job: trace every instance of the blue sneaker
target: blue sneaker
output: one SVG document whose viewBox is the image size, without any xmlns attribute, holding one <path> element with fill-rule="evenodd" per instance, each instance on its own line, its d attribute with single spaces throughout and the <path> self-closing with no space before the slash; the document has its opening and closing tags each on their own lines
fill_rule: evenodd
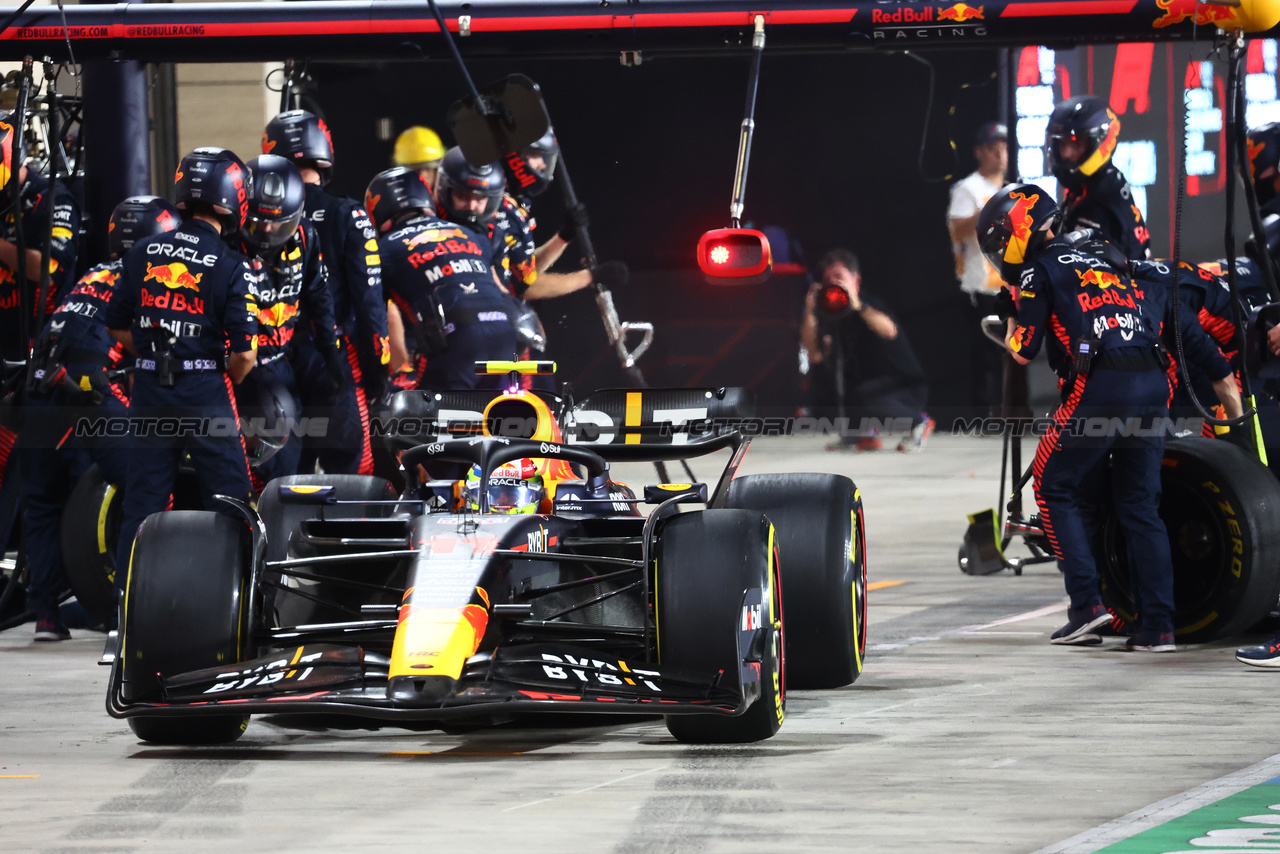
<svg viewBox="0 0 1280 854">
<path fill-rule="evenodd" d="M 40 642 L 56 642 L 70 639 L 71 635 L 69 631 L 59 618 L 37 620 L 34 640 Z"/>
<path fill-rule="evenodd" d="M 1280 634 L 1261 646 L 1239 648 L 1236 653 L 1237 660 L 1248 665 L 1265 668 L 1280 668 Z"/>
<path fill-rule="evenodd" d="M 1126 641 L 1125 649 L 1131 651 L 1155 652 L 1160 653 L 1177 651 L 1173 632 L 1162 632 L 1140 628 Z"/>
<path fill-rule="evenodd" d="M 1068 623 L 1053 633 L 1050 643 L 1061 645 L 1099 645 L 1103 639 L 1094 631 L 1112 621 L 1112 615 L 1100 602 L 1095 605 L 1080 609 L 1068 609 Z"/>
</svg>

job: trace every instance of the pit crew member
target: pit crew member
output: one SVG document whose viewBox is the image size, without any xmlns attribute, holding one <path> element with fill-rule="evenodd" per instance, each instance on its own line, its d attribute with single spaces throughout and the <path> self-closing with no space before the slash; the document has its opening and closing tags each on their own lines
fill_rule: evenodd
<svg viewBox="0 0 1280 854">
<path fill-rule="evenodd" d="M 317 458 L 325 472 L 371 474 L 374 465 L 368 425 L 370 403 L 380 403 L 388 393 L 390 356 L 387 322 L 376 236 L 366 211 L 355 201 L 333 195 L 324 189 L 333 169 L 334 151 L 326 123 L 306 110 L 280 113 L 265 126 L 262 152 L 283 156 L 298 167 L 306 186 L 305 216 L 316 228 L 329 276 L 328 282 L 347 363 L 347 381 L 341 390 L 332 388 L 324 358 L 306 335 L 295 336 L 294 369 L 303 403 L 309 408 L 322 406 L 329 417 L 328 435 L 313 447 L 305 442 L 301 467 L 310 472 Z"/>
<path fill-rule="evenodd" d="M 405 321 L 406 333 L 417 344 L 419 387 L 439 390 L 476 388 L 475 361 L 514 359 L 516 346 L 510 301 L 501 287 L 491 261 L 492 251 L 485 236 L 463 225 L 437 217 L 431 193 L 419 174 L 401 166 L 375 175 L 366 193 L 366 201 L 379 233 L 387 291 Z"/>
<path fill-rule="evenodd" d="M 1120 133 L 1120 120 L 1101 97 L 1087 95 L 1068 99 L 1057 105 L 1051 115 L 1046 129 L 1048 157 L 1052 173 L 1067 191 L 1062 210 L 1061 232 L 1086 228 L 1097 230 L 1130 259 L 1138 260 L 1150 258 L 1150 234 L 1128 181 L 1112 161 Z"/>
<path fill-rule="evenodd" d="M 1147 425 L 1167 417 L 1170 387 L 1159 339 L 1164 323 L 1167 293 L 1129 279 L 1096 255 L 1077 251 L 1066 241 L 1055 241 L 1052 229 L 1059 211 L 1050 194 L 1035 185 L 1008 185 L 984 206 L 978 221 L 979 242 L 987 258 L 1016 290 L 1016 316 L 1008 320 L 1007 350 L 1019 364 L 1028 364 L 1047 339 L 1051 366 L 1064 371 L 1063 402 L 1053 416 L 1054 426 L 1041 437 L 1033 465 L 1034 489 L 1045 533 L 1060 561 L 1070 602 L 1067 623 L 1051 635 L 1051 643 L 1081 645 L 1101 643 L 1095 631 L 1113 620 L 1103 604 L 1089 530 L 1088 507 L 1096 502 L 1106 470 L 1100 463 L 1110 455 L 1112 493 L 1129 548 L 1144 559 L 1135 564 L 1137 597 L 1141 604 L 1140 627 L 1126 644 L 1131 650 L 1173 652 L 1173 577 L 1167 532 L 1159 516 L 1160 470 L 1165 438 L 1161 429 L 1123 438 L 1110 431 L 1101 437 L 1081 428 L 1089 418 L 1137 418 Z M 1208 339 L 1186 332 L 1188 344 L 1199 340 L 1204 349 L 1187 355 L 1210 372 L 1231 416 L 1242 412 L 1230 368 Z"/>
<path fill-rule="evenodd" d="M 332 299 L 327 284 L 327 274 L 315 228 L 304 218 L 304 183 L 296 166 L 278 155 L 261 155 L 246 164 L 253 180 L 247 219 L 240 231 L 241 250 L 249 259 L 258 280 L 255 288 L 257 365 L 237 390 L 242 395 L 261 396 L 255 386 L 273 377 L 293 401 L 293 411 L 301 411 L 301 402 L 289 353 L 301 319 L 305 318 L 310 339 L 323 360 L 327 378 L 334 388 L 343 388 L 347 374 L 346 355 L 336 331 Z M 248 437 L 255 491 L 274 477 L 298 473 L 302 439 L 285 434 L 263 441 Z"/>
<path fill-rule="evenodd" d="M 106 328 L 105 316 L 122 270 L 122 257 L 138 240 L 178 228 L 180 212 L 161 197 L 138 195 L 124 200 L 113 210 L 108 227 L 109 262 L 91 267 L 60 303 L 39 336 L 32 355 L 33 383 L 26 396 L 26 413 L 21 439 L 21 500 L 23 507 L 24 542 L 31 572 L 29 599 L 36 613 L 35 641 L 67 640 L 71 635 L 59 615 L 57 597 L 65 587 L 59 534 L 63 509 L 82 473 L 96 462 L 108 483 L 125 484 L 128 468 L 123 442 L 105 437 L 81 438 L 73 431 L 80 418 L 128 418 L 128 399 L 124 388 L 110 379 L 107 371 L 120 361 L 120 349 Z"/>
<path fill-rule="evenodd" d="M 428 186 L 434 186 L 437 174 L 445 154 L 445 148 L 439 135 L 432 128 L 423 126 L 412 126 L 403 131 L 396 139 L 393 151 L 393 165 L 404 166 L 419 172 Z"/>
<path fill-rule="evenodd" d="M 233 384 L 244 379 L 256 362 L 257 316 L 251 294 L 256 281 L 248 262 L 223 240 L 237 234 L 247 217 L 250 189 L 246 166 L 229 150 L 199 147 L 180 161 L 173 195 L 184 222 L 175 230 L 140 241 L 126 254 L 116 294 L 107 308 L 106 321 L 112 335 L 137 357 L 130 411 L 129 465 L 116 567 L 116 590 L 124 590 L 135 532 L 146 517 L 169 506 L 182 452 L 189 452 L 206 509 L 221 509 L 212 496 L 221 494 L 249 501 L 251 489 L 244 444 L 238 429 L 202 429 L 213 418 L 221 425 L 237 423 Z M 173 431 L 150 428 L 144 417 L 197 419 L 196 424 Z"/>
</svg>

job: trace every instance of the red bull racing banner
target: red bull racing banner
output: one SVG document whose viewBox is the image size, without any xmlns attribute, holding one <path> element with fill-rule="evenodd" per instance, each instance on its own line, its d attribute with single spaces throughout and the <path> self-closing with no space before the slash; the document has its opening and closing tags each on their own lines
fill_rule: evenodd
<svg viewBox="0 0 1280 854">
<path fill-rule="evenodd" d="M 916 0 L 775 0 L 761 4 L 747 0 L 643 0 L 622 5 L 551 0 L 495 0 L 481 4 L 455 0 L 438 0 L 448 28 L 467 38 L 467 54 L 476 58 L 524 53 L 616 56 L 619 50 L 732 52 L 747 50 L 751 39 L 734 38 L 734 30 L 749 34 L 757 16 L 763 17 L 771 48 L 847 49 L 997 45 L 1018 46 L 1041 43 L 1126 42 L 1190 40 L 1194 28 L 1216 27 L 1262 33 L 1275 28 L 1280 18 L 1279 0 L 985 0 L 981 3 Z M 294 56 L 327 59 L 421 59 L 402 50 L 405 39 L 431 41 L 440 31 L 426 4 L 396 0 L 375 3 L 337 2 L 128 3 L 66 7 L 65 24 L 58 11 L 36 6 L 22 13 L 0 37 L 0 59 L 16 60 L 30 54 L 66 61 L 72 52 L 80 60 L 220 61 L 279 60 Z M 0 9 L 7 17 L 18 9 Z"/>
</svg>

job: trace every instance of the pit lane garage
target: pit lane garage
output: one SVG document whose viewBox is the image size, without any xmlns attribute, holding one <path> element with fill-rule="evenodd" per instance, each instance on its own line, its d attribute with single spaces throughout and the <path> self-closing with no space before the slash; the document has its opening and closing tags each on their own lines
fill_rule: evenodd
<svg viewBox="0 0 1280 854">
<path fill-rule="evenodd" d="M 846 846 L 850 827 L 847 812 L 854 803 L 869 806 L 857 829 L 868 848 L 927 850 L 1027 850 L 1045 843 L 1052 850 L 1094 850 L 1120 838 L 1117 828 L 1144 829 L 1143 817 L 1177 818 L 1176 800 L 1193 807 L 1217 794 L 1231 794 L 1266 778 L 1269 723 L 1257 681 L 1223 669 L 1221 660 L 1228 645 L 1210 643 L 1191 651 L 1182 662 L 1162 667 L 1159 680 L 1130 657 L 1094 658 L 1053 656 L 1042 638 L 1061 612 L 1059 579 L 1049 568 L 1025 575 L 1015 588 L 1009 575 L 958 580 L 949 555 L 954 553 L 955 532 L 920 524 L 921 505 L 954 520 L 989 500 L 987 485 L 975 483 L 998 467 L 999 450 L 990 442 L 974 445 L 942 443 L 948 454 L 914 460 L 914 468 L 904 469 L 883 460 L 859 461 L 857 479 L 864 491 L 871 482 L 883 498 L 882 509 L 868 508 L 871 553 L 883 553 L 884 562 L 867 587 L 880 583 L 883 603 L 866 615 L 871 621 L 869 655 L 879 657 L 884 669 L 872 668 L 849 690 L 791 694 L 789 726 L 759 748 L 714 749 L 682 747 L 661 735 L 661 726 L 646 718 L 612 725 L 575 724 L 486 728 L 416 736 L 350 729 L 350 721 L 279 713 L 265 724 L 251 728 L 239 747 L 214 751 L 146 748 L 121 733 L 91 737 L 82 734 L 101 731 L 102 714 L 88 715 L 67 708 L 86 706 L 87 685 L 134 704 L 135 720 L 184 720 L 178 715 L 152 714 L 144 692 L 125 698 L 123 665 L 95 679 L 68 647 L 58 652 L 61 668 L 48 668 L 16 646 L 5 664 L 7 682 L 48 685 L 43 696 L 24 696 L 12 739 L 36 735 L 40 743 L 16 745 L 2 781 L 22 788 L 13 800 L 15 838 L 33 841 L 34 848 L 100 849 L 107 839 L 114 848 L 131 849 L 157 844 L 153 840 L 182 838 L 194 847 L 225 845 L 228 835 L 248 847 L 297 845 L 298 834 L 311 834 L 308 846 L 335 847 L 355 843 L 357 831 L 345 825 L 352 805 L 342 782 L 349 778 L 335 763 L 343 760 L 390 793 L 382 805 L 398 831 L 405 832 L 428 818 L 418 798 L 423 775 L 438 789 L 429 811 L 436 820 L 447 810 L 458 819 L 431 830 L 452 846 L 551 847 L 550 836 L 568 826 L 587 830 L 571 835 L 569 846 L 593 850 L 608 846 L 620 850 L 704 850 L 727 846 L 747 832 L 772 851 Z M 349 536 L 355 526 L 382 516 L 357 516 L 346 532 L 342 500 L 358 500 L 367 514 L 376 500 L 387 500 L 394 514 L 407 499 L 364 486 L 353 499 L 343 499 L 344 488 L 334 483 L 278 484 L 265 503 L 307 516 L 280 527 L 298 532 L 275 540 L 289 544 L 277 561 L 351 556 L 348 548 L 386 548 L 366 541 L 385 538 L 374 536 Z M 209 564 L 234 575 L 210 579 L 211 598 L 227 600 L 229 590 L 242 590 L 251 621 L 256 619 L 247 603 L 268 593 L 262 584 L 236 582 L 267 574 L 270 533 L 267 510 L 259 506 L 265 535 L 256 555 L 252 538 L 222 537 L 230 559 Z M 296 594 L 304 587 L 281 582 L 272 595 L 302 599 L 295 609 L 353 607 L 361 614 L 355 631 L 375 630 L 377 607 L 397 604 L 379 599 L 407 588 L 408 568 L 395 568 L 371 597 L 326 596 L 318 603 Z M 813 443 L 767 442 L 757 470 L 745 462 L 738 470 L 766 477 L 784 471 L 826 470 L 831 466 Z M 53 782 L 93 802 L 95 808 L 55 817 L 40 803 L 52 794 L 40 786 Z M 217 641 L 239 658 L 242 647 L 228 645 L 231 624 L 250 633 L 272 628 L 257 622 L 241 622 L 238 603 L 217 609 L 225 617 Z M 498 465 L 492 450 L 502 442 L 455 445 L 451 441 L 416 446 L 444 445 L 430 454 L 478 455 L 484 470 Z M 236 667 L 237 685 L 283 672 L 277 655 Z M 306 802 L 287 806 L 288 816 L 256 795 L 292 786 L 306 789 Z M 204 689 L 229 684 L 227 669 L 214 667 L 191 678 L 183 687 Z M 1080 831 L 1115 818 L 1131 808 L 1137 812 L 1103 831 L 1082 834 L 1071 849 L 1055 844 Z M 492 615 L 515 625 L 534 610 L 525 603 L 502 602 L 510 608 Z M 352 661 L 337 650 L 325 648 L 338 687 Z M 84 768 L 93 768 L 114 792 L 82 792 L 90 781 L 76 778 Z M 191 728 L 155 726 L 156 741 L 188 741 Z M 766 554 L 763 573 L 750 580 L 767 589 L 785 560 L 770 562 Z M 424 512 L 440 486 L 416 484 L 422 491 L 412 499 Z M 372 657 L 361 660 L 360 683 L 381 676 L 368 667 L 391 663 Z M 528 539 L 528 532 L 511 530 L 494 545 L 495 551 Z M 305 759 L 312 774 L 303 775 L 268 758 Z M 605 469 L 596 460 L 580 456 L 573 460 L 598 477 Z M 641 588 L 661 596 L 660 568 L 654 579 L 641 578 Z M 750 674 L 739 674 L 736 703 L 747 697 Z M 118 772 L 122 755 L 136 760 L 145 770 Z M 295 573 L 294 579 L 334 588 L 333 579 L 322 574 L 308 580 Z M 746 641 L 740 635 L 735 653 L 742 656 L 767 630 Z M 225 820 L 209 817 L 214 810 L 242 817 L 230 830 Z M 238 734 L 243 715 L 232 715 L 224 733 Z M 180 513 L 167 517 L 175 526 L 200 523 Z M 583 622 L 603 635 L 602 626 L 635 629 L 634 625 Z M 466 523 L 466 515 L 442 513 L 453 527 Z M 738 610 L 735 623 L 753 623 L 753 611 Z M 493 684 L 495 660 L 485 675 L 461 673 Z M 578 552 L 583 566 L 607 555 Z M 741 741 L 719 736 L 684 738 L 688 741 Z M 282 577 L 301 567 L 278 564 L 273 568 Z M 1089 736 L 1064 741 L 1063 733 L 1082 730 Z M 704 498 L 698 492 L 675 496 L 678 502 Z M 1187 749 L 1167 750 L 1171 734 Z M 547 830 L 546 842 L 531 837 L 533 828 Z M 1264 758 L 1244 776 L 1231 772 Z M 327 789 L 313 772 L 317 767 L 333 785 Z M 592 576 L 580 574 L 565 579 L 575 586 Z M 531 586 L 542 597 L 562 592 Z M 643 458 L 622 453 L 618 465 Z M 177 670 L 205 663 L 187 658 Z M 529 810 L 542 814 L 536 825 L 528 822 Z M 476 825 L 484 822 L 484 840 L 477 839 Z M 1220 778 L 1211 786 L 1195 788 L 1208 778 Z M 1271 541 L 1259 530 L 1259 549 Z M 645 476 L 626 476 L 629 482 L 645 483 Z M 1070 805 L 1061 807 L 1064 790 L 1070 792 Z M 601 601 L 626 602 L 625 593 Z M 853 606 L 849 616 L 858 614 L 855 581 Z M 526 549 L 519 560 L 537 562 Z M 670 721 L 687 720 L 682 713 L 672 713 Z M 712 720 L 742 721 L 743 715 Z M 214 610 L 199 609 L 200 621 Z M 981 798 L 995 790 L 1005 797 Z M 424 775 L 419 765 L 436 765 Z M 157 640 L 173 635 L 169 626 Z M 1219 726 L 1206 728 L 1203 721 L 1212 720 Z M 566 847 L 563 835 L 553 845 Z M 671 732 L 680 739 L 679 723 Z M 660 620 L 650 627 L 659 634 Z M 515 555 L 494 555 L 514 561 Z M 250 704 L 251 697 L 233 697 Z M 56 740 L 64 749 L 51 750 Z"/>
</svg>

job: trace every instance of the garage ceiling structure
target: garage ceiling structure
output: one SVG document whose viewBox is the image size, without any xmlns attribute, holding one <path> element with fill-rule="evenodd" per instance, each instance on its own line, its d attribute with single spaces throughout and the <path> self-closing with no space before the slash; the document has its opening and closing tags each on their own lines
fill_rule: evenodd
<svg viewBox="0 0 1280 854">
<path fill-rule="evenodd" d="M 699 230 L 718 224 L 727 192 L 744 67 L 712 71 L 713 58 L 749 55 L 755 16 L 762 16 L 768 37 L 763 105 L 769 105 L 769 87 L 805 86 L 812 91 L 779 93 L 762 117 L 761 163 L 800 157 L 807 173 L 815 163 L 844 162 L 834 183 L 821 185 L 839 203 L 800 204 L 780 177 L 754 173 L 747 217 L 788 227 L 814 256 L 836 244 L 859 250 L 869 287 L 887 296 L 916 344 L 935 393 L 930 408 L 961 403 L 945 397 L 963 386 L 962 339 L 955 330 L 956 295 L 945 228 L 946 189 L 922 174 L 938 171 L 917 154 L 926 87 L 923 67 L 899 57 L 876 92 L 853 92 L 888 52 L 949 50 L 946 62 L 938 57 L 938 100 L 957 80 L 978 81 L 993 71 L 995 47 L 1198 40 L 1207 47 L 1224 26 L 1266 31 L 1280 19 L 1280 0 L 1244 0 L 1237 7 L 1182 0 L 895 0 L 876 2 L 789 0 L 438 0 L 438 6 L 479 83 L 508 73 L 516 60 L 556 94 L 553 115 L 579 173 L 595 223 L 629 226 L 600 236 L 604 251 L 640 272 L 632 288 L 618 294 L 620 312 L 626 317 L 664 322 L 645 368 L 653 382 L 678 386 L 698 374 L 747 385 L 755 374 L 781 377 L 794 388 L 791 306 L 798 298 L 779 283 L 759 313 L 787 326 L 748 333 L 741 347 L 770 356 L 742 377 L 723 371 L 725 362 L 746 363 L 736 354 L 721 358 L 712 343 L 734 339 L 726 330 L 685 326 L 704 314 L 741 332 L 751 319 L 728 315 L 724 297 L 676 274 L 677 257 L 690 257 Z M 448 94 L 429 84 L 439 63 L 453 61 L 428 2 L 337 2 L 145 3 L 0 8 L 0 58 L 86 62 L 86 96 L 95 77 L 104 81 L 90 100 L 99 118 L 87 147 L 91 183 L 112 179 L 131 143 L 146 139 L 145 129 L 112 131 L 114 79 L 102 76 L 126 62 L 232 62 L 292 60 L 359 64 L 361 69 L 315 68 L 344 161 L 337 189 L 358 196 L 368 178 L 350 165 L 386 162 L 371 137 L 373 115 L 393 116 L 384 96 L 400 93 L 405 115 L 439 116 L 439 101 L 464 94 L 456 76 L 448 77 Z M 633 106 L 646 84 L 680 91 L 695 68 L 701 90 L 725 94 L 725 102 L 688 109 L 680 126 L 696 139 L 709 140 L 707 127 L 724 125 L 723 162 L 712 162 L 679 200 L 642 181 L 644 160 L 632 157 L 629 183 L 622 174 L 627 147 L 644 147 L 632 125 L 594 126 L 564 101 L 577 75 Z M 610 360 L 590 304 L 570 296 L 540 309 L 553 336 L 575 341 L 566 376 L 585 388 L 611 384 Z M 550 60 L 591 59 L 642 67 L 634 80 L 607 82 L 603 67 L 589 75 L 575 63 L 553 70 Z M 377 91 L 375 79 L 398 64 L 395 92 Z M 99 188 L 102 211 L 133 191 Z M 998 97 L 956 124 L 989 119 Z M 901 229 L 914 230 L 910 253 L 896 250 Z M 945 104 L 936 103 L 931 135 L 939 136 Z M 543 201 L 538 216 L 554 228 L 554 207 Z M 650 60 L 688 57 L 684 70 Z M 824 134 L 837 138 L 792 144 L 791 139 Z M 612 147 L 593 162 L 590 145 Z M 677 115 L 669 99 L 659 116 Z M 688 204 L 688 199 L 715 199 L 712 205 Z M 691 342 L 707 343 L 707 352 L 693 351 Z M 608 120 L 608 110 L 598 105 L 595 117 Z M 733 305 L 749 305 L 743 291 Z"/>
<path fill-rule="evenodd" d="M 964 2 L 817 2 L 810 0 L 516 0 L 438 0 L 449 28 L 461 36 L 466 56 L 546 56 L 597 55 L 639 50 L 670 53 L 748 51 L 755 15 L 764 15 L 771 51 L 828 51 L 1008 45 L 1050 42 L 1056 44 L 1190 39 L 1196 25 L 1242 26 L 1251 33 L 1274 27 L 1275 0 L 1246 0 L 1234 6 L 1183 0 L 981 0 L 980 6 Z M 199 62 L 304 59 L 389 60 L 445 59 L 448 55 L 427 2 L 129 3 L 29 8 L 16 15 L 0 38 L 0 60 L 47 56 L 57 60 L 125 60 Z M 18 9 L 0 8 L 4 21 Z"/>
</svg>

